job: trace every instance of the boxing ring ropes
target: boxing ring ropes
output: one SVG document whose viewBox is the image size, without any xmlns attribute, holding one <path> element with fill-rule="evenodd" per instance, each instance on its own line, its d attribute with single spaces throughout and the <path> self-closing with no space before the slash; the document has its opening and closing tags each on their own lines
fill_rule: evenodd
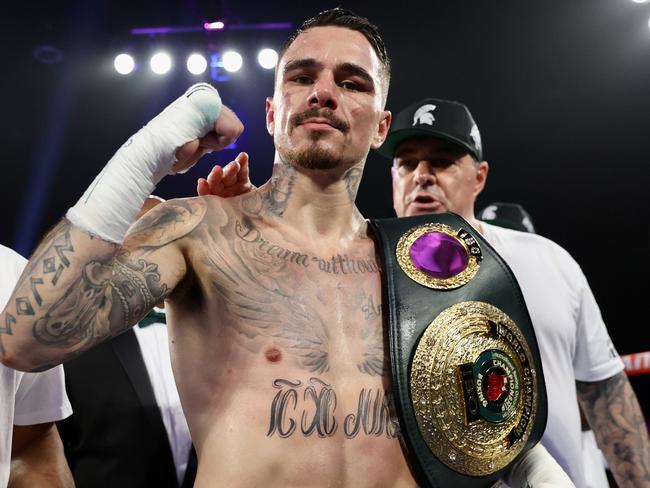
<svg viewBox="0 0 650 488">
<path fill-rule="evenodd" d="M 620 356 L 624 363 L 627 376 L 636 376 L 650 374 L 650 351 L 643 352 L 639 352 Z"/>
</svg>

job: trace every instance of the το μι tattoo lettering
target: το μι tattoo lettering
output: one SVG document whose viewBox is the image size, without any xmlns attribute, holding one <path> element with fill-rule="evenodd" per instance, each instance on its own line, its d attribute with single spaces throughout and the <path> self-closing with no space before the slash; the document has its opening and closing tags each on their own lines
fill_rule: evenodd
<svg viewBox="0 0 650 488">
<path fill-rule="evenodd" d="M 399 426 L 391 412 L 387 393 L 379 388 L 369 389 L 364 388 L 360 390 L 356 411 L 348 413 L 336 411 L 338 404 L 336 392 L 331 385 L 313 376 L 307 383 L 282 379 L 275 380 L 272 385 L 277 391 L 271 403 L 269 428 L 266 435 L 270 437 L 276 435 L 282 438 L 298 435 L 308 437 L 315 434 L 321 438 L 334 436 L 342 426 L 343 435 L 349 439 L 362 435 L 379 437 L 394 438 L 399 435 Z M 344 420 L 339 424 L 339 418 Z"/>
</svg>

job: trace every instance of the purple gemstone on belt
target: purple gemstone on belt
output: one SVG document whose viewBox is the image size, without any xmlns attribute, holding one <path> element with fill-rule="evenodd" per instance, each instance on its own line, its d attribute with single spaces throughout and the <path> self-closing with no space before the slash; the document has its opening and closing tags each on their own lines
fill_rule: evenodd
<svg viewBox="0 0 650 488">
<path fill-rule="evenodd" d="M 469 261 L 469 257 L 468 253 L 461 243 L 453 237 L 441 232 L 434 231 L 423 235 L 415 240 L 410 249 L 410 257 L 413 264 L 416 268 L 428 275 L 435 278 L 442 279 L 450 278 L 458 274 L 467 268 Z"/>
</svg>

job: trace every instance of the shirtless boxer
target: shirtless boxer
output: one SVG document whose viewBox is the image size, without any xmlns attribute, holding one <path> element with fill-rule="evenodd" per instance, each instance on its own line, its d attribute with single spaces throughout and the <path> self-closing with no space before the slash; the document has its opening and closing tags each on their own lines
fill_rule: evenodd
<svg viewBox="0 0 650 488">
<path fill-rule="evenodd" d="M 163 175 L 190 167 L 207 150 L 225 148 L 244 129 L 231 111 L 221 106 L 217 91 L 206 85 L 195 86 L 124 145 L 75 206 L 37 249 L 0 320 L 11 327 L 2 337 L 5 365 L 32 371 L 58 363 L 135 324 L 159 299 L 167 299 L 171 355 L 179 391 L 199 460 L 195 487 L 279 486 L 412 487 L 416 484 L 399 444 L 397 426 L 387 399 L 390 381 L 380 308 L 381 298 L 379 266 L 365 222 L 353 203 L 368 150 L 382 145 L 392 117 L 384 110 L 390 71 L 385 48 L 374 27 L 366 20 L 337 9 L 320 14 L 292 37 L 281 52 L 273 97 L 266 100 L 266 122 L 276 148 L 273 177 L 258 190 L 230 199 L 207 197 L 168 201 L 147 214 L 125 234 L 144 199 Z"/>
</svg>

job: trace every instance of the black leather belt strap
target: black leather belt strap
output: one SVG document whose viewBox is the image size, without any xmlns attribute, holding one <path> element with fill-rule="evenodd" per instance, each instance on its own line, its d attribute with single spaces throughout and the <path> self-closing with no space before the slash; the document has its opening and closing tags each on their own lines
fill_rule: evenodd
<svg viewBox="0 0 650 488">
<path fill-rule="evenodd" d="M 453 213 L 402 218 L 370 220 L 370 224 L 379 242 L 384 266 L 384 301 L 390 322 L 389 336 L 394 398 L 404 446 L 411 465 L 421 485 L 438 488 L 489 487 L 507 472 L 508 466 L 520 458 L 523 453 L 535 445 L 542 435 L 546 424 L 546 393 L 537 342 L 523 296 L 514 275 L 502 258 L 465 220 Z M 429 424 L 425 413 L 420 418 L 413 401 L 425 403 L 429 400 L 436 402 L 438 392 L 413 393 L 414 359 L 422 338 L 430 333 L 432 322 L 450 313 L 465 317 L 466 311 L 454 312 L 455 305 L 476 304 L 502 312 L 515 323 L 508 325 L 501 319 L 486 319 L 485 340 L 491 341 L 500 334 L 506 342 L 505 350 L 527 349 L 528 356 L 513 354 L 513 359 L 500 360 L 501 348 L 488 348 L 451 372 L 451 367 L 446 370 L 450 377 L 442 380 L 458 389 L 450 393 L 450 406 L 458 405 L 458 411 L 450 412 L 451 418 L 464 418 L 469 430 L 485 426 L 489 436 L 492 428 L 502 426 L 509 415 L 514 426 L 507 437 L 512 442 L 519 440 L 519 449 L 506 465 L 488 474 L 472 475 L 455 466 L 457 454 L 454 449 L 433 452 L 431 445 L 440 437 Z M 466 284 L 451 286 L 447 289 L 434 289 L 420 283 L 404 271 L 404 264 L 399 262 L 399 252 L 404 260 L 404 236 L 416 229 L 429 224 L 448 226 L 465 246 L 469 256 L 475 258 L 478 268 Z M 500 392 L 505 391 L 517 400 L 525 397 L 524 393 L 513 394 L 525 388 L 534 379 L 534 405 L 523 406 L 521 418 L 508 413 L 508 403 L 501 403 Z M 445 287 L 446 276 L 459 270 L 442 271 L 441 287 Z M 489 471 L 495 463 L 482 461 L 481 469 Z M 435 362 L 425 368 L 425 376 L 435 369 Z M 415 362 L 428 360 L 426 353 Z M 532 407 L 528 426 L 525 419 Z M 487 385 L 489 376 L 496 386 Z M 440 379 L 432 373 L 431 382 Z M 479 440 L 476 449 L 483 449 Z M 430 342 L 436 339 L 434 330 Z"/>
</svg>

